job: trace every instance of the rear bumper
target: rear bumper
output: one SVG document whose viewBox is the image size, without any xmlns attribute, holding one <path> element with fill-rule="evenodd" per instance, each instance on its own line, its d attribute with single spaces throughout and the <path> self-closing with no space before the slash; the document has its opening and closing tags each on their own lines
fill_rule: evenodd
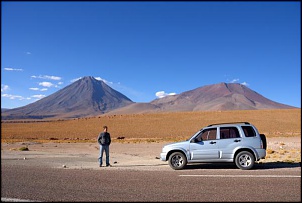
<svg viewBox="0 0 302 203">
<path fill-rule="evenodd" d="M 261 159 L 265 159 L 266 155 L 266 150 L 264 149 L 258 149 L 257 151 L 257 155 L 258 155 L 256 159 L 258 161 Z"/>
</svg>

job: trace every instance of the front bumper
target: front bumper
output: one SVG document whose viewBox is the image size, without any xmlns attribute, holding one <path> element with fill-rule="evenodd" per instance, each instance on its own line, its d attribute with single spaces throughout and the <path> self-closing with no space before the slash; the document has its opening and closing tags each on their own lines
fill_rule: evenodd
<svg viewBox="0 0 302 203">
<path fill-rule="evenodd" d="M 160 160 L 163 161 L 167 161 L 167 157 L 166 159 L 167 155 L 167 153 L 163 152 L 161 153 L 160 154 Z"/>
</svg>

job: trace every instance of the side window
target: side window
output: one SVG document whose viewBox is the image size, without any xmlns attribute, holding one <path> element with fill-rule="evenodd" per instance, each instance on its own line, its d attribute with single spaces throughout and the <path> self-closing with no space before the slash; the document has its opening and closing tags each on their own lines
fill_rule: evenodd
<svg viewBox="0 0 302 203">
<path fill-rule="evenodd" d="M 207 129 L 201 132 L 196 138 L 198 142 L 203 141 L 211 140 L 215 140 L 216 139 L 217 129 L 215 128 L 211 129 Z"/>
<path fill-rule="evenodd" d="M 242 126 L 242 128 L 246 137 L 255 137 L 256 135 L 256 134 L 252 126 Z"/>
<path fill-rule="evenodd" d="M 220 139 L 236 138 L 239 138 L 240 137 L 238 129 L 235 127 L 221 127 L 220 130 Z"/>
<path fill-rule="evenodd" d="M 201 139 L 205 141 L 208 140 L 215 140 L 216 138 L 217 129 L 215 128 L 211 129 L 208 129 L 203 132 L 201 136 L 203 138 Z"/>
</svg>

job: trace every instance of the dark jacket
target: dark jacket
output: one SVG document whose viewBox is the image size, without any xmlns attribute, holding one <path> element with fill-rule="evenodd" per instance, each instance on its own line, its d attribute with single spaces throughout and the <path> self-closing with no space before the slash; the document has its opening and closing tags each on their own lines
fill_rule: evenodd
<svg viewBox="0 0 302 203">
<path fill-rule="evenodd" d="M 98 139 L 97 139 L 99 144 L 102 145 L 109 145 L 111 144 L 111 140 L 110 133 L 106 132 L 101 132 L 98 137 Z"/>
</svg>

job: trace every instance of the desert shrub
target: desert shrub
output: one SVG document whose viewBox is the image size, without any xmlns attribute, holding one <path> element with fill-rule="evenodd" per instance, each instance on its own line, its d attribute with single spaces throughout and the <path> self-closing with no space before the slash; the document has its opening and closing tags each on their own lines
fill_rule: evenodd
<svg viewBox="0 0 302 203">
<path fill-rule="evenodd" d="M 267 150 L 267 154 L 271 154 L 275 153 L 275 151 L 271 149 L 267 149 L 266 152 Z"/>
<path fill-rule="evenodd" d="M 28 147 L 22 147 L 18 149 L 21 151 L 29 151 Z"/>
</svg>

